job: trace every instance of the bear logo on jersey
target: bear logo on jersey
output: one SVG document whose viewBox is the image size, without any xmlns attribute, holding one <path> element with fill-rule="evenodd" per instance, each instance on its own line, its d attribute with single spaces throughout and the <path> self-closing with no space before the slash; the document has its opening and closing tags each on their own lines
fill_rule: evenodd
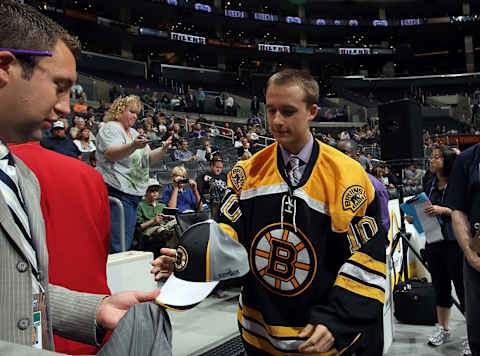
<svg viewBox="0 0 480 356">
<path fill-rule="evenodd" d="M 236 191 L 239 192 L 242 188 L 246 180 L 246 174 L 244 170 L 241 166 L 234 166 L 231 172 L 231 181 Z"/>
<path fill-rule="evenodd" d="M 276 294 L 284 296 L 295 296 L 301 293 L 311 284 L 316 273 L 317 265 L 316 255 L 310 240 L 297 228 L 295 232 L 294 226 L 288 223 L 277 223 L 268 226 L 261 230 L 253 239 L 250 251 L 250 263 L 251 271 L 264 287 Z"/>
<path fill-rule="evenodd" d="M 176 253 L 175 270 L 178 272 L 182 271 L 187 267 L 188 261 L 188 254 L 184 247 L 182 246 L 178 246 L 177 249 Z"/>
<path fill-rule="evenodd" d="M 359 185 L 353 185 L 348 187 L 343 194 L 342 199 L 342 206 L 344 210 L 350 210 L 354 213 L 367 201 L 367 197 L 365 189 Z"/>
</svg>

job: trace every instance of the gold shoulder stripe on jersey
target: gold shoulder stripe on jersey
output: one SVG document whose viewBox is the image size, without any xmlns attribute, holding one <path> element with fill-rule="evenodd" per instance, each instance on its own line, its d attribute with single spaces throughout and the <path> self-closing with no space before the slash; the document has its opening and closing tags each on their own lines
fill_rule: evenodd
<svg viewBox="0 0 480 356">
<path fill-rule="evenodd" d="M 350 210 L 354 213 L 367 201 L 367 197 L 365 189 L 359 185 L 353 185 L 348 187 L 343 194 L 342 199 L 342 204 L 343 210 Z"/>
</svg>

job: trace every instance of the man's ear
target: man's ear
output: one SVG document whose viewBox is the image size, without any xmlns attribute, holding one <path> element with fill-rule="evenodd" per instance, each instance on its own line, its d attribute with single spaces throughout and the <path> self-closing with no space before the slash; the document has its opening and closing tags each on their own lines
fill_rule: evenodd
<svg viewBox="0 0 480 356">
<path fill-rule="evenodd" d="M 13 64 L 16 60 L 13 54 L 7 51 L 0 51 L 0 88 L 4 86 L 7 84 L 12 73 L 12 66 Z"/>
<path fill-rule="evenodd" d="M 314 104 L 310 107 L 309 112 L 309 116 L 308 120 L 311 121 L 313 121 L 317 115 L 318 111 L 318 105 L 316 104 Z"/>
</svg>

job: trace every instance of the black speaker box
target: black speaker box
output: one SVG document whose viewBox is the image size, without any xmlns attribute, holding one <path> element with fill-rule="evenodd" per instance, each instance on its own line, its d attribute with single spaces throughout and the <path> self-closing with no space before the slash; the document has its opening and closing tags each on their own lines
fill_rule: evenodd
<svg viewBox="0 0 480 356">
<path fill-rule="evenodd" d="M 424 157 L 423 136 L 423 119 L 420 107 L 417 102 L 407 99 L 390 102 L 379 106 L 379 120 L 381 144 L 381 157 L 383 161 L 397 160 L 416 159 Z"/>
</svg>

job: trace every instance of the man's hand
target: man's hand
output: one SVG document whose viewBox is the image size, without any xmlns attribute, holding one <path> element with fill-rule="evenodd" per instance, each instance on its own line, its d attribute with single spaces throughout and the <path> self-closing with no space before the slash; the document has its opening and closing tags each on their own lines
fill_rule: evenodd
<svg viewBox="0 0 480 356">
<path fill-rule="evenodd" d="M 162 278 L 167 278 L 173 272 L 174 264 L 176 260 L 176 249 L 163 248 L 159 250 L 162 255 L 155 259 L 152 263 L 153 267 L 154 266 L 150 272 L 155 275 L 155 280 L 158 280 Z"/>
<path fill-rule="evenodd" d="M 135 291 L 121 292 L 105 298 L 100 304 L 96 313 L 96 318 L 97 324 L 107 329 L 114 330 L 118 323 L 128 310 L 132 306 L 139 303 L 151 301 L 155 299 L 160 293 L 160 289 L 156 289 L 153 291 L 148 293 Z"/>
<path fill-rule="evenodd" d="M 326 352 L 330 350 L 334 344 L 334 338 L 330 331 L 325 326 L 320 324 L 316 325 L 309 324 L 299 333 L 298 337 L 302 338 L 309 337 L 304 343 L 299 346 L 298 350 L 302 353 L 322 353 Z"/>
<path fill-rule="evenodd" d="M 424 209 L 424 212 L 429 215 L 432 216 L 440 215 L 444 214 L 446 209 L 443 207 L 436 205 L 432 205 Z"/>
</svg>

